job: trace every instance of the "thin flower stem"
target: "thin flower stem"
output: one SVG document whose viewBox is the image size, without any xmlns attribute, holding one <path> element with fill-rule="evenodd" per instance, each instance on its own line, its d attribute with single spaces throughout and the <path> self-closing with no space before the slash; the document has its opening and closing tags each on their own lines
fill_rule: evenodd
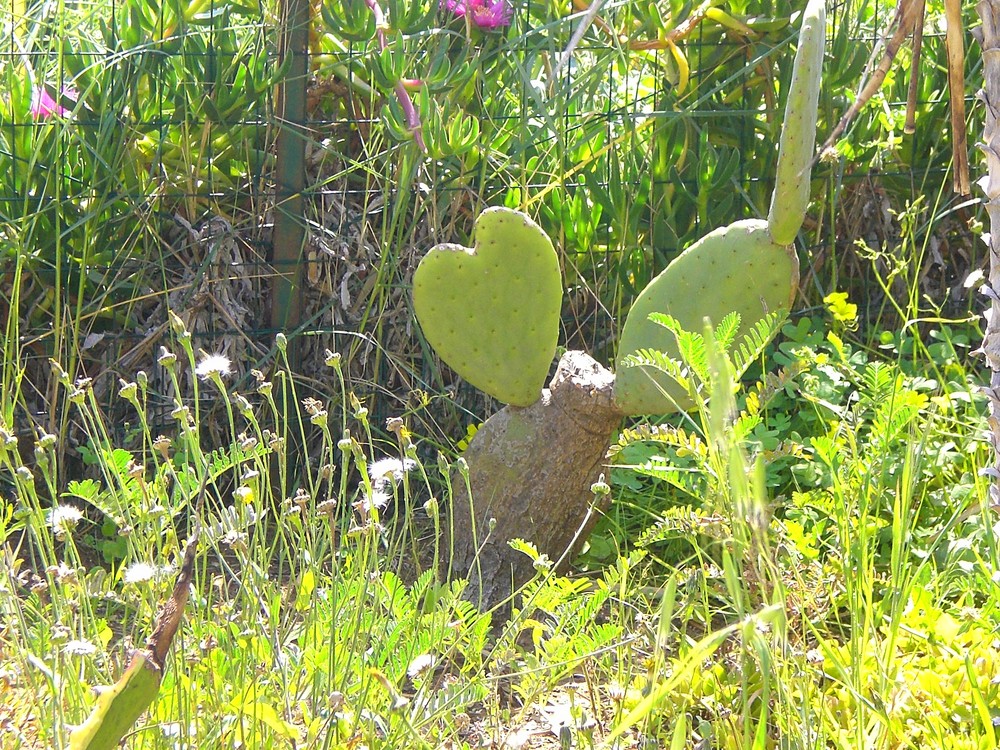
<svg viewBox="0 0 1000 750">
<path fill-rule="evenodd" d="M 422 125 L 419 113 L 407 89 L 407 85 L 411 85 L 415 82 L 411 79 L 396 81 L 394 89 L 397 99 L 403 111 L 407 126 L 413 136 L 415 142 L 422 152 L 427 153 L 427 148 L 422 135 Z M 382 10 L 377 0 L 365 0 L 375 19 L 377 37 L 380 51 L 387 49 L 386 31 L 388 27 Z"/>
</svg>

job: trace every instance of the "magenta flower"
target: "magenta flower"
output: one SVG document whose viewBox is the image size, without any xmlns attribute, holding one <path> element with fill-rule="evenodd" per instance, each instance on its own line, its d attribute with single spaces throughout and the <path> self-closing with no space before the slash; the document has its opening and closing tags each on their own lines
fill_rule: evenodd
<svg viewBox="0 0 1000 750">
<path fill-rule="evenodd" d="M 460 17 L 467 16 L 474 25 L 482 29 L 494 29 L 509 25 L 511 21 L 512 12 L 507 0 L 441 0 L 442 7 Z"/>
<path fill-rule="evenodd" d="M 61 106 L 59 102 L 51 96 L 46 88 L 42 86 L 37 86 L 33 88 L 29 113 L 33 119 L 47 119 L 54 116 L 63 117 L 69 115 L 71 111 Z M 68 88 L 63 88 L 61 95 L 75 100 L 77 92 Z"/>
</svg>

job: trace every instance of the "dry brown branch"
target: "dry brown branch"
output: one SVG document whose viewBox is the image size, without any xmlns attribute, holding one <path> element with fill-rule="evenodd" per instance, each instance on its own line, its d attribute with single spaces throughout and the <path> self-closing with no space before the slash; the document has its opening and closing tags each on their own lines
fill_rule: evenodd
<svg viewBox="0 0 1000 750">
<path fill-rule="evenodd" d="M 913 133 L 915 129 L 915 114 L 918 79 L 917 74 L 922 43 L 922 30 L 926 0 L 900 0 L 891 27 L 896 29 L 886 43 L 882 57 L 852 105 L 843 116 L 819 150 L 817 157 L 831 148 L 857 114 L 881 87 L 890 68 L 905 38 L 912 34 L 913 59 L 908 93 L 906 119 L 903 132 Z M 953 184 L 955 192 L 960 195 L 969 195 L 970 184 L 965 121 L 964 88 L 964 47 L 960 0 L 945 0 L 945 11 L 947 26 L 946 39 L 953 150 Z"/>
<path fill-rule="evenodd" d="M 913 33 L 910 77 L 908 91 L 906 117 L 904 128 L 904 133 L 912 135 L 915 131 L 915 120 L 917 99 L 920 76 L 920 55 L 922 47 L 923 26 L 925 9 L 925 2 L 918 2 L 913 25 Z"/>
<path fill-rule="evenodd" d="M 712 0 L 706 0 L 693 10 L 686 19 L 669 32 L 662 38 L 654 40 L 633 40 L 628 43 L 629 49 L 634 51 L 666 49 L 689 36 L 704 18 L 712 7 Z"/>
<path fill-rule="evenodd" d="M 971 194 L 965 116 L 964 87 L 964 43 L 961 16 L 961 0 L 945 0 L 946 32 L 946 43 L 952 135 L 953 163 L 953 189 L 960 197 Z"/>
<path fill-rule="evenodd" d="M 922 7 L 924 0 L 900 0 L 893 23 L 897 27 L 891 38 L 886 42 L 883 56 L 852 105 L 843 116 L 822 146 L 819 153 L 823 153 L 832 146 L 857 114 L 880 89 L 891 66 L 904 40 L 913 31 L 915 18 L 918 13 L 918 6 Z"/>
<path fill-rule="evenodd" d="M 599 14 L 595 14 L 592 22 L 594 26 L 601 30 L 604 34 L 612 39 L 618 39 L 618 35 L 614 31 L 608 24 Z M 573 0 L 573 6 L 578 11 L 588 11 L 592 3 L 585 0 Z"/>
</svg>

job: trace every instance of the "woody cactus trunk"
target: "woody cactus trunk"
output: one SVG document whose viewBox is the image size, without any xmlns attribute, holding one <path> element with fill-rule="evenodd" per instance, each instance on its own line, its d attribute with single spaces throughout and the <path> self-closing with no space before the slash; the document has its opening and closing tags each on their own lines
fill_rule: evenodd
<svg viewBox="0 0 1000 750">
<path fill-rule="evenodd" d="M 567 566 L 610 501 L 598 483 L 610 443 L 624 416 L 661 415 L 694 407 L 689 395 L 662 372 L 621 365 L 615 375 L 581 351 L 565 353 L 548 388 L 542 389 L 558 343 L 562 290 L 558 256 L 545 232 L 526 215 L 509 209 L 491 208 L 477 218 L 471 248 L 450 244 L 434 246 L 419 264 L 413 279 L 414 309 L 425 336 L 443 360 L 467 381 L 509 405 L 486 421 L 471 442 L 452 484 L 456 487 L 448 539 L 450 573 L 470 580 L 469 596 L 483 610 L 502 604 L 535 573 L 534 560 L 509 545 L 512 539 L 528 540 L 559 572 Z M 666 313 L 687 330 L 701 331 L 706 319 L 716 324 L 732 311 L 740 314 L 740 337 L 768 314 L 791 306 L 798 283 L 798 259 L 792 244 L 807 210 L 825 35 L 824 0 L 811 0 L 803 14 L 797 53 L 787 94 L 774 197 L 767 220 L 744 220 L 713 231 L 683 252 L 640 294 L 625 320 L 619 345 L 618 364 L 652 349 L 677 358 L 678 348 L 672 333 L 648 319 L 652 313 Z"/>
<path fill-rule="evenodd" d="M 994 465 L 987 470 L 993 481 L 990 494 L 991 506 L 1000 506 L 1000 0 L 981 0 L 977 5 L 977 11 L 982 21 L 982 26 L 974 30 L 982 50 L 984 85 L 978 96 L 985 104 L 985 123 L 981 149 L 985 156 L 987 174 L 981 183 L 986 195 L 986 205 L 990 225 L 987 237 L 990 263 L 988 281 L 982 288 L 990 303 L 986 315 L 986 331 L 981 351 L 985 357 L 990 370 L 990 385 L 984 389 L 989 399 L 988 433 L 994 452 Z"/>
</svg>

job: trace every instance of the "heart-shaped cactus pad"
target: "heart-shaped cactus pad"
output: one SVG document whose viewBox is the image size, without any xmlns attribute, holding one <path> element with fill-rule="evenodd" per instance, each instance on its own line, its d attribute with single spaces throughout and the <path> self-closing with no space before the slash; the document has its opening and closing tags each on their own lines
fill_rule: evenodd
<svg viewBox="0 0 1000 750">
<path fill-rule="evenodd" d="M 475 222 L 472 248 L 450 243 L 434 246 L 421 261 L 413 276 L 414 309 L 426 338 L 444 362 L 467 381 L 500 401 L 517 406 L 527 406 L 538 400 L 555 353 L 558 337 L 562 298 L 562 280 L 558 258 L 548 235 L 524 213 L 500 207 L 486 209 Z"/>
</svg>

